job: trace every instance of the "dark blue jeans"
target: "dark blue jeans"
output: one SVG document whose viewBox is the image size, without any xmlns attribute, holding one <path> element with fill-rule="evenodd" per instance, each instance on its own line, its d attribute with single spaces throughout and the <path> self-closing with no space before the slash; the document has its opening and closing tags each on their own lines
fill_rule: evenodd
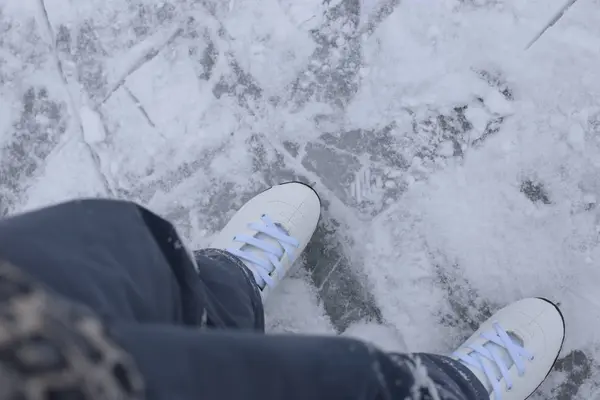
<svg viewBox="0 0 600 400">
<path fill-rule="evenodd" d="M 200 250 L 192 254 L 187 251 L 171 224 L 134 203 L 104 200 L 85 200 L 66 203 L 0 221 L 0 258 L 10 262 L 60 296 L 87 306 L 97 314 L 118 344 L 133 357 L 144 379 L 149 399 L 164 400 L 245 400 L 428 399 L 482 400 L 490 398 L 479 381 L 463 366 L 446 357 L 426 354 L 387 354 L 368 344 L 348 338 L 265 334 L 263 308 L 258 290 L 244 264 L 229 253 L 213 249 Z"/>
</svg>

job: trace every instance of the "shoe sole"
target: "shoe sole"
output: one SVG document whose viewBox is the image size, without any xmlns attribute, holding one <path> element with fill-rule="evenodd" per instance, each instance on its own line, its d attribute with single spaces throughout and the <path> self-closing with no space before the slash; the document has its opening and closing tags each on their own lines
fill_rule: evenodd
<svg viewBox="0 0 600 400">
<path fill-rule="evenodd" d="M 537 297 L 537 298 L 546 302 L 553 306 L 558 312 L 561 318 L 563 326 L 563 335 L 560 347 L 557 355 L 553 363 L 548 372 L 542 381 L 534 390 L 531 394 L 527 396 L 525 400 L 529 399 L 539 388 L 547 378 L 550 374 L 554 368 L 557 362 L 564 344 L 565 339 L 566 335 L 566 326 L 564 317 L 559 307 L 553 302 L 545 298 L 541 297 Z"/>
</svg>

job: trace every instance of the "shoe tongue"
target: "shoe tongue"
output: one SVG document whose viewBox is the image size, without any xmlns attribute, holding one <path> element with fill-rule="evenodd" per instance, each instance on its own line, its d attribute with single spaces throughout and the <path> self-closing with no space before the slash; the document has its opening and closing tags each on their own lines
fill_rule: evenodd
<svg viewBox="0 0 600 400">
<path fill-rule="evenodd" d="M 499 357 L 508 370 L 512 367 L 514 363 L 508 351 L 503 347 L 492 342 L 488 342 L 483 347 Z M 492 384 L 488 380 L 484 371 L 479 368 L 474 368 L 468 365 L 467 366 L 483 384 L 490 395 L 493 389 Z M 489 370 L 494 372 L 497 382 L 503 377 L 500 370 L 496 363 L 480 356 L 481 361 Z M 514 343 L 520 346 L 523 346 L 523 340 L 511 332 L 507 332 L 508 336 L 512 339 Z M 475 352 L 469 353 L 473 357 Z"/>
</svg>

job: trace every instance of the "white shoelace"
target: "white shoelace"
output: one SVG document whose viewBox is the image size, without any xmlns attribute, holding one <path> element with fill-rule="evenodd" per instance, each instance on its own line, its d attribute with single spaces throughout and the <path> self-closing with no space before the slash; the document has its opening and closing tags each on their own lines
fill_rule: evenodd
<svg viewBox="0 0 600 400">
<path fill-rule="evenodd" d="M 247 226 L 258 233 L 254 236 L 246 235 L 237 235 L 234 240 L 261 251 L 265 257 L 257 256 L 255 251 L 251 253 L 250 248 L 244 250 L 232 249 L 227 249 L 227 251 L 243 260 L 254 275 L 258 285 L 262 287 L 265 285 L 270 286 L 274 286 L 275 283 L 271 275 L 273 272 L 282 269 L 282 264 L 281 259 L 285 252 L 289 257 L 293 257 L 294 249 L 300 246 L 299 241 L 289 235 L 267 215 L 263 215 L 260 222 L 254 222 Z M 265 284 L 261 285 L 261 279 Z M 273 243 L 275 240 L 277 244 Z M 267 241 L 268 238 L 272 239 Z"/>
<path fill-rule="evenodd" d="M 506 382 L 506 391 L 512 390 L 513 384 L 509 372 L 509 367 L 505 364 L 506 356 L 498 353 L 505 351 L 509 358 L 513 362 L 517 369 L 519 376 L 523 376 L 525 372 L 525 368 L 524 357 L 531 361 L 535 358 L 521 346 L 516 343 L 505 330 L 501 327 L 499 323 L 493 323 L 494 331 L 482 333 L 481 337 L 489 342 L 483 345 L 471 345 L 467 347 L 474 351 L 467 355 L 463 355 L 455 354 L 462 362 L 483 372 L 491 385 L 493 390 L 496 394 L 496 400 L 502 400 L 500 382 L 503 377 Z M 493 367 L 495 365 L 500 372 L 501 376 L 499 378 Z M 490 346 L 491 342 L 498 346 Z M 487 360 L 490 362 L 483 362 Z"/>
</svg>

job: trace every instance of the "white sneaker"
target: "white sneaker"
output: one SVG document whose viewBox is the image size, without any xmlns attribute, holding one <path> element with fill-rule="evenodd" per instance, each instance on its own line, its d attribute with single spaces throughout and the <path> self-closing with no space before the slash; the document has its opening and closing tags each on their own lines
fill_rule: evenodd
<svg viewBox="0 0 600 400">
<path fill-rule="evenodd" d="M 243 205 L 213 241 L 211 247 L 225 250 L 241 259 L 252 272 L 264 300 L 272 289 L 286 276 L 292 265 L 306 247 L 316 228 L 320 215 L 320 198 L 310 186 L 296 182 L 291 182 L 275 186 L 259 194 Z"/>
<path fill-rule="evenodd" d="M 532 298 L 518 301 L 502 309 L 485 322 L 481 326 L 451 357 L 467 366 L 483 384 L 490 394 L 490 400 L 525 400 L 535 391 L 547 376 L 555 363 L 563 344 L 565 333 L 564 319 L 558 308 L 546 299 Z"/>
</svg>

